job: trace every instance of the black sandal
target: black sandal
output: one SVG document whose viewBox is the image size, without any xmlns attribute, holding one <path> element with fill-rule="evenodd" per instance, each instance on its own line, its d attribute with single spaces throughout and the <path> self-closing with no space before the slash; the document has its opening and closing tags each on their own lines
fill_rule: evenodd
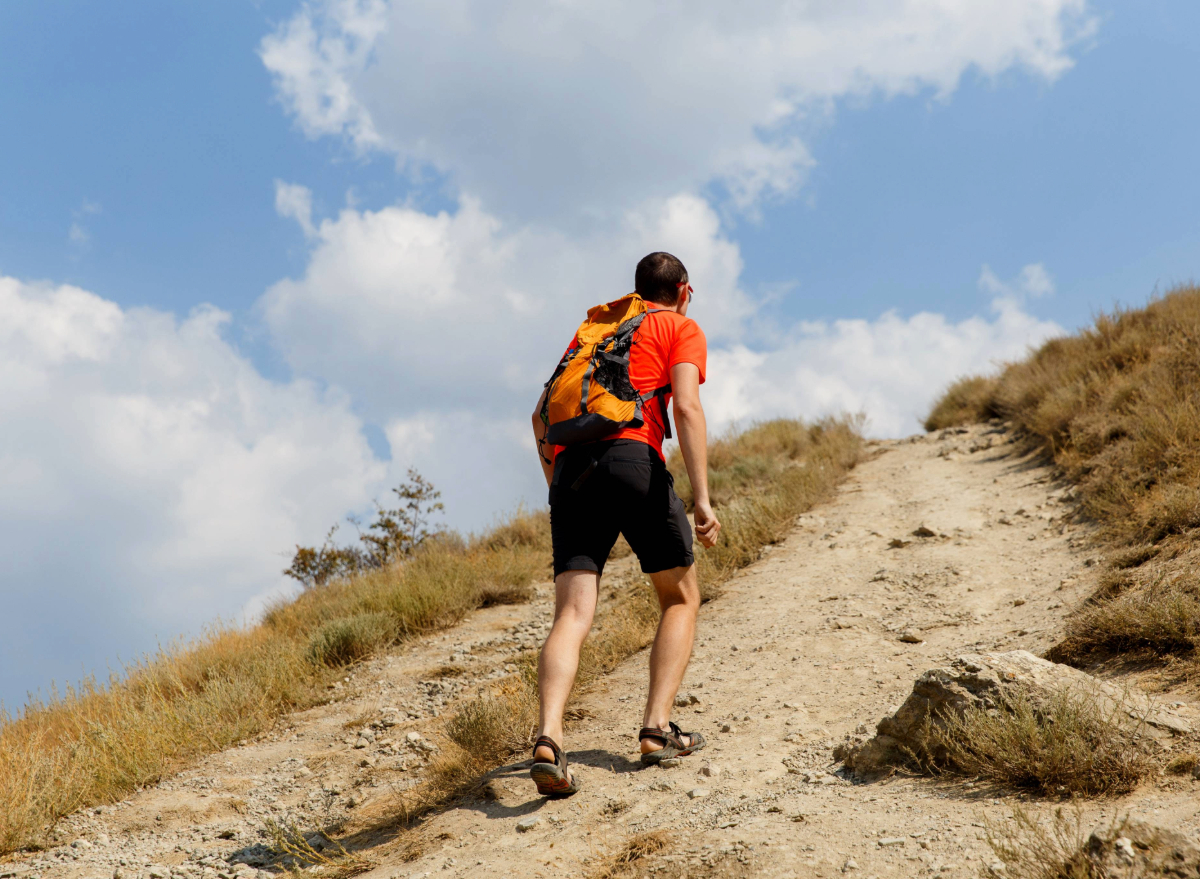
<svg viewBox="0 0 1200 879">
<path fill-rule="evenodd" d="M 535 761 L 530 768 L 530 774 L 535 783 L 539 794 L 557 798 L 569 796 L 579 791 L 579 784 L 573 773 L 569 773 L 565 753 L 549 736 L 540 736 L 534 746 Z M 555 764 L 536 760 L 536 754 L 539 747 L 548 747 L 555 755 Z"/>
<path fill-rule="evenodd" d="M 663 742 L 663 748 L 641 755 L 641 763 L 648 765 L 653 765 L 670 758 L 686 756 L 705 747 L 707 743 L 702 733 L 682 731 L 678 725 L 669 721 L 669 730 L 645 727 L 641 729 L 638 736 L 639 740 L 652 739 Z M 686 736 L 691 744 L 685 744 L 682 739 Z"/>
</svg>

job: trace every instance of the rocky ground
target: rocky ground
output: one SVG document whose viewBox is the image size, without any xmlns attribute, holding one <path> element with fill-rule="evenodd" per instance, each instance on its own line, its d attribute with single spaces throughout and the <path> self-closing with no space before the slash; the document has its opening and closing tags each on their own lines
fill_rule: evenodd
<svg viewBox="0 0 1200 879">
<path fill-rule="evenodd" d="M 666 846 L 638 862 L 636 873 L 660 876 L 860 876 L 977 875 L 996 860 L 981 836 L 985 820 L 1003 819 L 1021 799 L 973 786 L 898 776 L 870 783 L 854 782 L 832 756 L 847 737 L 863 737 L 905 700 L 919 675 L 963 655 L 1022 649 L 1040 653 L 1053 643 L 1066 613 L 1094 586 L 1096 553 L 1084 528 L 1070 523 L 1070 488 L 1052 482 L 1050 471 L 1019 455 L 1001 428 L 978 427 L 877 444 L 832 501 L 800 519 L 789 537 L 728 584 L 724 595 L 702 609 L 699 637 L 675 719 L 708 735 L 710 747 L 671 768 L 642 769 L 636 754 L 647 656 L 637 654 L 583 697 L 566 746 L 584 787 L 574 798 L 552 802 L 537 797 L 523 764 L 494 772 L 485 797 L 458 805 L 397 838 L 384 832 L 357 836 L 371 877 L 592 876 L 637 834 L 668 831 Z M 293 716 L 270 735 L 218 755 L 119 804 L 83 812 L 61 822 L 59 847 L 0 864 L 0 877 L 256 877 L 274 874 L 269 826 L 362 826 L 420 778 L 441 736 L 439 713 L 512 670 L 512 657 L 539 644 L 549 623 L 551 595 L 547 583 L 531 605 L 483 609 L 455 629 L 355 669 L 327 705 Z M 1085 825 L 1106 824 L 1126 814 L 1194 840 L 1200 831 L 1196 781 L 1164 776 L 1144 784 L 1134 795 L 1083 804 Z M 1183 729 L 1200 722 L 1190 695 L 1158 697 Z M 1155 690 L 1153 672 L 1121 682 Z M 627 558 L 614 566 L 611 576 L 635 576 Z"/>
</svg>

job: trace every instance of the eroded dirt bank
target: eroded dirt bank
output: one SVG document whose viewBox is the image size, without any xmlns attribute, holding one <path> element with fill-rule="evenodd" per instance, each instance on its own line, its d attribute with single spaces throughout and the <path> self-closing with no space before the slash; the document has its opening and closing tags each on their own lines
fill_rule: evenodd
<svg viewBox="0 0 1200 879">
<path fill-rule="evenodd" d="M 847 735 L 870 729 L 906 697 L 919 673 L 964 653 L 1022 648 L 1040 653 L 1054 641 L 1065 612 L 1093 588 L 1092 551 L 1082 528 L 1066 523 L 1065 486 L 1051 483 L 1049 471 L 1017 455 L 1001 430 L 983 427 L 877 444 L 831 502 L 802 517 L 787 540 L 729 583 L 724 596 L 705 606 L 677 722 L 704 731 L 712 745 L 674 768 L 644 770 L 636 760 L 646 657 L 639 653 L 583 698 L 567 745 L 584 790 L 568 801 L 542 801 L 521 766 L 495 773 L 487 797 L 452 809 L 397 840 L 382 832 L 365 838 L 372 877 L 461 876 L 591 876 L 635 834 L 664 829 L 673 836 L 666 848 L 639 861 L 637 872 L 666 876 L 860 876 L 973 875 L 994 860 L 979 828 L 984 816 L 1004 817 L 1019 800 L 909 777 L 858 785 L 839 775 L 831 751 Z M 60 827 L 63 847 L 0 866 L 0 876 L 257 876 L 268 863 L 260 831 L 268 820 L 312 829 L 331 819 L 362 825 L 419 775 L 440 735 L 438 713 L 501 674 L 513 653 L 537 644 L 550 615 L 548 588 L 531 605 L 482 610 L 453 631 L 361 668 L 345 683 L 347 698 L 294 717 L 271 737 L 215 756 L 125 803 L 75 816 Z M 1194 781 L 1158 779 L 1128 797 L 1085 804 L 1087 821 L 1129 814 L 1195 837 L 1200 827 Z M 637 576 L 623 559 L 611 576 Z M 1185 702 L 1176 712 L 1195 721 L 1193 706 Z"/>
</svg>

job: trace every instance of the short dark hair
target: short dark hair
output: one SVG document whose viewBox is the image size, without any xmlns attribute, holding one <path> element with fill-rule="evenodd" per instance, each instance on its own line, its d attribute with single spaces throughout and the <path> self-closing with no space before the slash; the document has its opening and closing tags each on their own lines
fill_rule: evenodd
<svg viewBox="0 0 1200 879">
<path fill-rule="evenodd" d="M 644 300 L 670 306 L 676 305 L 680 297 L 679 285 L 688 281 L 688 273 L 681 261 L 671 254 L 664 252 L 655 252 L 646 256 L 638 263 L 635 273 L 635 290 Z"/>
</svg>

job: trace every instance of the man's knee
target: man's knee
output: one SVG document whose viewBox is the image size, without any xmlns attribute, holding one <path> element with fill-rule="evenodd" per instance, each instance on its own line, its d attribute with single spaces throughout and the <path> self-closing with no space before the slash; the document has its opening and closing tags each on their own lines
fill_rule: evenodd
<svg viewBox="0 0 1200 879">
<path fill-rule="evenodd" d="M 700 605 L 700 594 L 694 565 L 672 569 L 651 575 L 662 608 L 684 606 L 697 611 Z"/>
</svg>

